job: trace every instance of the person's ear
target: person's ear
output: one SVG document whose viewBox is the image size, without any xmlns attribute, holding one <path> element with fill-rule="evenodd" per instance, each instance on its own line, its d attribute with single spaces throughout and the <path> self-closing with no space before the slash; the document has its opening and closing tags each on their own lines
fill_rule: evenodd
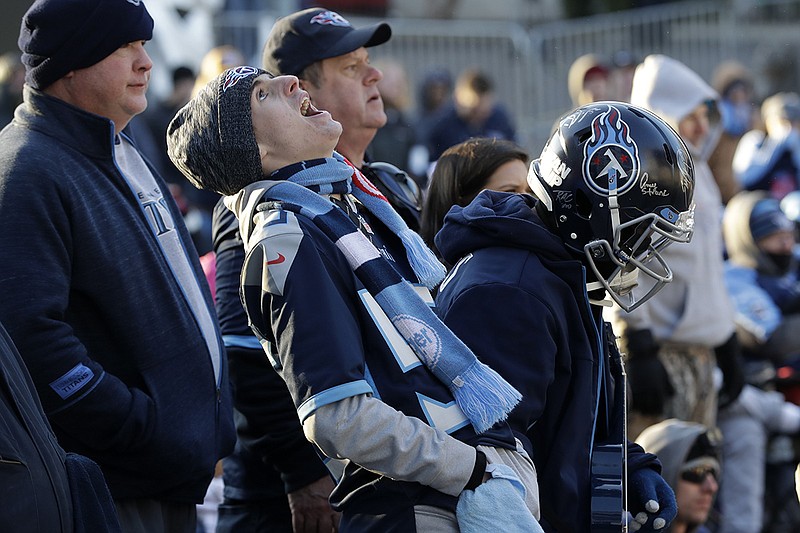
<svg viewBox="0 0 800 533">
<path fill-rule="evenodd" d="M 265 162 L 270 155 L 270 152 L 268 147 L 260 142 L 257 142 L 258 149 L 259 153 L 259 158 L 262 164 L 263 169 Z"/>
</svg>

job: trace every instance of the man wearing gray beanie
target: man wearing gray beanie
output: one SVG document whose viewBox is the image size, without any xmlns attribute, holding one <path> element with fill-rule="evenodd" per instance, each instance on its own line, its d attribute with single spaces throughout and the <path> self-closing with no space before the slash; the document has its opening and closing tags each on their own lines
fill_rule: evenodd
<svg viewBox="0 0 800 533">
<path fill-rule="evenodd" d="M 328 516 L 330 509 L 325 497 L 332 487 L 330 477 L 303 436 L 283 384 L 265 360 L 260 346 L 250 331 L 240 301 L 238 287 L 244 253 L 233 213 L 219 203 L 214 210 L 212 231 L 216 261 L 217 309 L 230 363 L 232 381 L 235 385 L 234 407 L 241 423 L 236 451 L 224 460 L 225 499 L 220 506 L 219 533 L 237 532 L 241 521 L 251 522 L 267 516 L 275 530 L 290 531 L 292 516 L 302 516 L 312 523 L 315 516 Z M 292 13 L 276 21 L 268 37 L 263 56 L 263 68 L 276 74 L 296 75 L 316 106 L 331 113 L 333 119 L 342 124 L 342 134 L 336 146 L 337 151 L 362 170 L 370 181 L 380 190 L 412 229 L 419 229 L 420 203 L 414 183 L 406 174 L 384 163 L 365 162 L 368 145 L 387 119 L 377 85 L 383 74 L 369 62 L 369 50 L 386 43 L 391 38 L 391 28 L 386 22 L 356 27 L 338 13 L 322 8 L 311 8 Z M 282 431 L 275 431 L 279 420 Z"/>
<path fill-rule="evenodd" d="M 330 496 L 331 505 L 341 512 L 340 532 L 431 531 L 485 531 L 471 522 L 482 519 L 496 520 L 495 512 L 516 526 L 499 530 L 537 532 L 538 494 L 533 464 L 504 420 L 507 413 L 493 407 L 512 404 L 502 378 L 495 379 L 432 313 L 429 289 L 444 277 L 444 267 L 363 174 L 334 150 L 342 130 L 330 113 L 316 109 L 294 75 L 273 77 L 267 72 L 247 65 L 228 70 L 211 82 L 175 115 L 167 130 L 168 153 L 174 164 L 197 186 L 223 194 L 225 205 L 237 215 L 239 232 L 247 255 L 238 285 L 251 330 L 262 348 L 261 356 L 284 381 L 306 438 L 322 453 L 337 484 Z M 293 513 L 295 531 L 331 531 L 331 517 Z M 476 363 L 476 373 L 460 372 L 454 379 L 440 371 L 458 362 Z M 479 512 L 488 503 L 492 513 Z"/>
<path fill-rule="evenodd" d="M 0 266 L 0 315 L 29 370 L 50 423 L 63 449 L 90 457 L 99 464 L 110 490 L 124 532 L 194 532 L 196 525 L 196 504 L 202 501 L 218 460 L 232 450 L 234 435 L 226 361 L 210 291 L 180 213 L 165 184 L 124 131 L 129 121 L 147 107 L 146 95 L 152 64 L 143 46 L 152 36 L 153 22 L 142 0 L 35 0 L 23 17 L 18 41 L 26 71 L 24 102 L 17 108 L 14 120 L 0 134 L 0 246 L 6 259 Z"/>
</svg>

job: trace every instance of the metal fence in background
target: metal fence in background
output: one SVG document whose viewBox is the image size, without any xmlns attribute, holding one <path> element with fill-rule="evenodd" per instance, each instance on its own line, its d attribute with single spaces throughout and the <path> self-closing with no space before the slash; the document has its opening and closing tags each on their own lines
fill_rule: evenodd
<svg viewBox="0 0 800 533">
<path fill-rule="evenodd" d="M 626 50 L 641 58 L 651 53 L 662 53 L 680 60 L 710 81 L 715 67 L 725 60 L 736 59 L 752 70 L 756 77 L 756 91 L 762 98 L 778 90 L 800 90 L 797 65 L 800 47 L 800 0 L 731 0 L 700 2 L 681 2 L 573 20 L 556 21 L 528 28 L 514 22 L 455 20 L 390 19 L 393 35 L 387 44 L 369 50 L 373 60 L 394 59 L 405 65 L 413 92 L 426 74 L 432 68 L 447 68 L 454 77 L 465 68 L 478 66 L 494 79 L 498 98 L 510 109 L 518 128 L 521 144 L 532 153 L 538 153 L 545 141 L 555 119 L 572 106 L 567 91 L 567 71 L 576 57 L 591 52 L 607 58 L 619 50 Z M 262 43 L 272 19 L 281 14 L 271 13 L 256 17 L 251 14 L 234 20 L 237 14 L 221 15 L 216 20 L 218 31 L 255 58 L 261 51 L 247 48 Z M 348 17 L 358 27 L 376 20 Z M 249 41 L 235 42 L 238 34 Z"/>
</svg>

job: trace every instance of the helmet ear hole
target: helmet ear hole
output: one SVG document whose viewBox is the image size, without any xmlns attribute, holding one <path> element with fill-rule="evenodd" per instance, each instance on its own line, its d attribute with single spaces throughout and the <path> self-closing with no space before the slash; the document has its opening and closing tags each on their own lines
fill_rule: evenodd
<svg viewBox="0 0 800 533">
<path fill-rule="evenodd" d="M 577 215 L 586 220 L 591 219 L 592 213 L 592 203 L 590 199 L 587 195 L 583 190 L 577 190 L 575 194 L 575 211 Z"/>
<path fill-rule="evenodd" d="M 578 145 L 581 146 L 588 141 L 592 134 L 592 129 L 589 127 L 587 127 L 577 133 Z"/>
</svg>

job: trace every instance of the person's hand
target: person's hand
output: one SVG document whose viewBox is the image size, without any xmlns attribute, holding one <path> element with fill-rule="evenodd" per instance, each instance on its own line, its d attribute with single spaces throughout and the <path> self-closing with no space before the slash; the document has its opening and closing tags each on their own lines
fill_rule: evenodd
<svg viewBox="0 0 800 533">
<path fill-rule="evenodd" d="M 670 524 L 677 514 L 677 504 L 674 492 L 660 474 L 648 467 L 643 467 L 629 474 L 629 511 L 634 519 L 628 525 L 630 532 L 651 532 L 662 531 Z"/>
<path fill-rule="evenodd" d="M 743 363 L 739 341 L 734 333 L 726 342 L 714 349 L 717 361 L 717 365 L 721 370 L 723 377 L 723 382 L 718 394 L 718 407 L 723 408 L 730 404 L 738 398 L 745 384 L 745 378 L 743 368 Z"/>
<path fill-rule="evenodd" d="M 507 464 L 488 464 L 484 481 L 473 490 L 467 489 L 460 494 L 457 505 L 456 515 L 460 533 L 484 533 L 488 531 L 501 531 L 509 533 L 545 533 L 526 504 L 526 489 L 515 472 Z"/>
<path fill-rule="evenodd" d="M 623 348 L 626 354 L 626 369 L 631 392 L 631 410 L 646 415 L 663 415 L 666 401 L 674 395 L 674 389 L 667 373 L 658 356 L 659 347 L 653 338 L 650 329 L 627 331 L 623 340 Z"/>
<path fill-rule="evenodd" d="M 340 514 L 331 508 L 328 498 L 335 485 L 330 477 L 326 476 L 287 495 L 292 516 L 293 533 L 328 533 L 338 531 Z"/>
</svg>

